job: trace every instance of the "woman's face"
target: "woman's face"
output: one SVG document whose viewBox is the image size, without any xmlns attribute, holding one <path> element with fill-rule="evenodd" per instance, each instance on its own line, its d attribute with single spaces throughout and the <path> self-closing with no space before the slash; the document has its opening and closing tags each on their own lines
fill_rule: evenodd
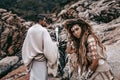
<svg viewBox="0 0 120 80">
<path fill-rule="evenodd" d="M 77 25 L 73 25 L 73 27 L 71 29 L 72 34 L 77 38 L 79 39 L 82 31 L 80 26 L 76 24 Z"/>
</svg>

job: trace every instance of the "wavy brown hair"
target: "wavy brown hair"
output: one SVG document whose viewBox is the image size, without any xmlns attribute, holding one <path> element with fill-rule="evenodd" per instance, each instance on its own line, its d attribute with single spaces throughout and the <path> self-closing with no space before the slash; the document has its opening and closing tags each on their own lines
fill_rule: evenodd
<svg viewBox="0 0 120 80">
<path fill-rule="evenodd" d="M 92 27 L 86 22 L 84 20 L 80 19 L 69 19 L 65 21 L 64 24 L 65 29 L 67 30 L 70 36 L 69 37 L 71 40 L 75 42 L 75 44 L 74 44 L 77 49 L 78 57 L 79 55 L 78 62 L 79 64 L 80 62 L 81 69 L 83 65 L 85 65 L 87 69 L 88 65 L 87 67 L 88 63 L 88 62 L 86 54 L 87 50 L 87 45 L 86 47 L 87 43 L 87 40 L 89 35 L 92 35 L 95 39 L 95 40 L 102 49 L 102 52 L 105 48 L 104 47 L 98 38 L 93 31 Z M 81 34 L 80 39 L 78 39 L 72 34 L 71 29 L 74 25 L 79 25 L 80 26 L 82 31 Z"/>
</svg>

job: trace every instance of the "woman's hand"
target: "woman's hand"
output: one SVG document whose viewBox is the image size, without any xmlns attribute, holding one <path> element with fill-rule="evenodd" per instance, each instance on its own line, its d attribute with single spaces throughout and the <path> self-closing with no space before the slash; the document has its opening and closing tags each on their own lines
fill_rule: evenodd
<svg viewBox="0 0 120 80">
<path fill-rule="evenodd" d="M 67 45 L 66 52 L 69 54 L 76 53 L 77 50 L 76 49 L 73 43 L 74 42 L 68 42 Z"/>
</svg>

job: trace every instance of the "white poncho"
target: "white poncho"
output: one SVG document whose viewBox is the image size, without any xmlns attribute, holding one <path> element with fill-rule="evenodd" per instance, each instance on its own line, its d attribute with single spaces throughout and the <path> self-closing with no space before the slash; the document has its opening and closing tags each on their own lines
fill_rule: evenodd
<svg viewBox="0 0 120 80">
<path fill-rule="evenodd" d="M 52 40 L 47 30 L 39 24 L 36 24 L 32 26 L 28 31 L 25 39 L 23 44 L 22 51 L 22 55 L 23 61 L 25 65 L 30 67 L 29 65 L 33 64 L 31 67 L 31 72 L 32 71 L 34 72 L 34 68 L 33 70 L 34 67 L 38 68 L 38 71 L 34 73 L 31 75 L 34 77 L 38 75 L 36 74 L 42 75 L 40 74 L 46 75 L 47 72 L 47 67 L 45 66 L 48 66 L 48 69 L 53 69 L 53 70 L 55 69 L 56 71 L 57 63 L 56 65 L 58 56 L 58 50 L 56 45 L 53 41 L 52 43 Z M 36 65 L 36 61 L 34 65 L 34 63 L 34 61 L 33 61 L 36 56 L 40 54 L 41 56 L 45 55 L 43 56 L 47 59 L 46 60 L 42 62 L 38 62 L 37 65 L 38 66 L 34 66 Z M 44 77 L 43 79 L 39 76 L 37 77 L 42 79 L 38 79 L 36 77 L 36 80 L 42 80 L 46 79 Z M 55 73 L 54 71 L 54 75 L 55 77 Z M 46 62 L 47 60 L 47 64 Z M 39 70 L 40 68 L 40 72 Z M 44 72 L 45 70 L 46 72 Z"/>
</svg>

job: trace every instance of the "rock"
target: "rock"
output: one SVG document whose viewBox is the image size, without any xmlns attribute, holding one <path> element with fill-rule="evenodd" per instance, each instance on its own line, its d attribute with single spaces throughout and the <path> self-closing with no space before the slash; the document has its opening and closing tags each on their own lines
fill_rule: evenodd
<svg viewBox="0 0 120 80">
<path fill-rule="evenodd" d="M 61 17 L 64 19 L 75 18 L 79 18 L 77 17 L 85 19 L 89 19 L 93 21 L 95 21 L 99 23 L 102 22 L 107 23 L 113 20 L 114 19 L 118 18 L 120 16 L 120 12 L 119 10 L 120 6 L 119 1 L 115 0 L 110 1 L 106 0 L 99 0 L 101 1 L 97 0 L 98 1 L 90 0 L 81 0 L 72 5 L 68 5 L 70 6 L 66 8 L 60 12 Z"/>
<path fill-rule="evenodd" d="M 10 57 L 6 57 L 1 60 L 0 61 L 0 78 L 7 74 L 14 65 L 18 62 L 19 58 L 17 56 L 14 56 Z"/>
<path fill-rule="evenodd" d="M 7 11 L 7 10 L 0 8 L 0 13 L 8 12 Z"/>
<path fill-rule="evenodd" d="M 7 64 L 3 64 L 2 66 L 0 63 L 0 78 L 1 78 L 9 72 L 11 68 L 11 66 Z"/>
<path fill-rule="evenodd" d="M 22 66 L 19 67 L 15 70 L 7 74 L 8 75 L 0 79 L 1 80 L 29 80 L 29 75 L 26 70 L 25 68 L 26 67 L 22 65 Z"/>
<path fill-rule="evenodd" d="M 17 56 L 9 56 L 11 57 L 6 57 L 1 60 L 0 61 L 1 66 L 2 64 L 5 65 L 3 64 L 13 65 L 17 63 L 19 59 Z"/>
<path fill-rule="evenodd" d="M 120 77 L 120 55 L 119 57 L 120 53 L 120 47 L 119 49 L 120 45 L 120 17 L 106 24 L 102 24 L 97 26 L 94 26 L 94 29 L 97 34 L 100 38 L 101 42 L 102 41 L 106 48 L 107 58 L 108 61 L 111 67 L 112 71 L 114 74 L 117 79 L 118 77 L 118 80 L 120 79 L 119 75 Z"/>
<path fill-rule="evenodd" d="M 107 59 L 111 67 L 112 71 L 114 74 L 114 76 L 118 78 L 118 80 L 120 80 L 120 47 L 119 49 L 120 45 L 120 41 L 117 42 L 111 45 L 107 45 L 106 47 L 107 49 L 106 53 L 107 51 L 107 56 L 108 58 Z"/>
<path fill-rule="evenodd" d="M 1 25 L 0 30 L 1 30 L 0 34 L 1 32 L 1 37 L 0 41 L 1 45 L 1 51 L 0 55 L 3 56 L 4 54 L 4 56 L 8 55 L 12 55 L 14 54 L 21 49 L 21 45 L 22 46 L 25 35 L 23 34 L 25 34 L 27 30 L 26 25 L 22 25 L 24 24 L 24 20 L 19 17 L 15 14 L 11 14 L 13 13 L 11 11 L 7 12 L 7 10 L 3 9 L 0 8 L 0 15 L 1 13 L 0 19 L 1 17 L 0 22 L 0 27 Z"/>
</svg>

